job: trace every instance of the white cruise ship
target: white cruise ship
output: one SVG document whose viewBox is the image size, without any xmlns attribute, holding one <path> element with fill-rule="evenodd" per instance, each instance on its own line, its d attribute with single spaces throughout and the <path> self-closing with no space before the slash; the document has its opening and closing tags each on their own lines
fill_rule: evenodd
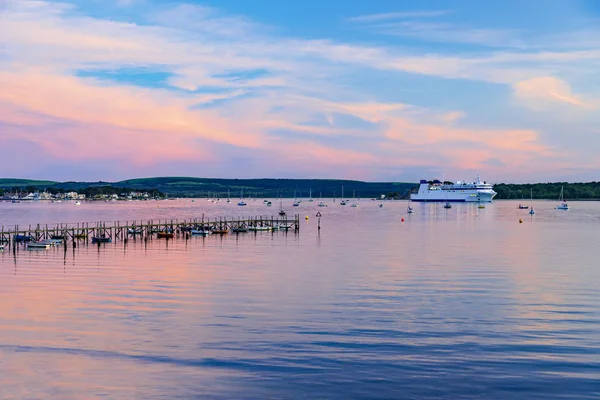
<svg viewBox="0 0 600 400">
<path fill-rule="evenodd" d="M 493 185 L 486 182 L 482 182 L 478 176 L 476 182 L 471 182 L 459 181 L 455 183 L 449 182 L 442 182 L 438 180 L 429 181 L 425 180 L 421 180 L 418 192 L 411 194 L 411 201 L 420 202 L 491 202 L 496 193 L 493 189 Z"/>
</svg>

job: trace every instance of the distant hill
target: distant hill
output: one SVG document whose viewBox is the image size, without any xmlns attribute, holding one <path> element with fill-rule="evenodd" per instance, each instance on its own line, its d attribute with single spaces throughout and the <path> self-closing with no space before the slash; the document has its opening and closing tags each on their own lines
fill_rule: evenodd
<svg viewBox="0 0 600 400">
<path fill-rule="evenodd" d="M 25 187 L 29 186 L 36 187 L 48 187 L 56 185 L 58 182 L 53 181 L 39 180 L 18 179 L 8 178 L 0 178 L 0 188 L 7 189 L 14 187 Z"/>
<path fill-rule="evenodd" d="M 344 190 L 344 197 L 349 198 L 353 196 L 367 198 L 378 197 L 383 194 L 390 196 L 407 197 L 410 190 L 418 185 L 413 183 L 367 182 L 348 180 L 320 179 L 224 179 L 181 177 L 157 177 L 153 178 L 133 179 L 116 182 L 61 182 L 18 179 L 0 179 L 0 187 L 6 191 L 16 188 L 21 190 L 32 189 L 42 190 L 47 189 L 69 191 L 75 191 L 97 186 L 110 186 L 142 191 L 155 189 L 171 197 L 213 196 L 226 197 L 229 191 L 231 198 L 239 197 L 243 189 L 244 197 L 268 197 L 272 198 L 277 196 L 288 197 L 308 197 L 311 190 L 313 198 L 324 197 L 341 197 L 342 186 Z"/>
</svg>

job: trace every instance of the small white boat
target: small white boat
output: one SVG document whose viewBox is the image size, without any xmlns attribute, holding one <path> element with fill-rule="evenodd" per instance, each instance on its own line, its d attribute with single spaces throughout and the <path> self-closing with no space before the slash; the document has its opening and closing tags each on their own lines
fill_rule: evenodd
<svg viewBox="0 0 600 400">
<path fill-rule="evenodd" d="M 269 201 L 265 204 L 269 207 L 273 206 L 272 205 L 272 202 L 270 201 Z"/>
<path fill-rule="evenodd" d="M 318 207 L 327 207 L 327 205 L 323 202 L 322 201 L 318 203 Z"/>
<path fill-rule="evenodd" d="M 414 213 L 414 211 L 410 205 L 408 205 L 407 209 L 407 213 Z M 382 206 L 381 204 L 380 206 Z"/>
<path fill-rule="evenodd" d="M 242 201 L 241 201 L 236 205 L 241 206 L 246 206 L 247 204 L 246 202 Z"/>
<path fill-rule="evenodd" d="M 51 244 L 43 242 L 32 242 L 27 244 L 27 249 L 37 250 L 38 249 L 46 249 L 50 248 Z"/>
<path fill-rule="evenodd" d="M 300 203 L 299 201 L 295 201 L 293 204 L 294 207 L 297 207 L 301 204 Z"/>
<path fill-rule="evenodd" d="M 449 209 L 452 207 L 450 203 L 449 202 L 445 202 L 447 203 L 444 205 L 444 208 Z"/>
<path fill-rule="evenodd" d="M 77 201 L 73 204 L 76 206 L 80 206 L 81 204 L 81 202 L 79 201 Z"/>
<path fill-rule="evenodd" d="M 201 230 L 193 229 L 190 231 L 191 235 L 202 236 L 207 236 L 213 233 L 209 230 Z"/>
<path fill-rule="evenodd" d="M 559 198 L 559 205 L 555 208 L 558 210 L 569 210 L 569 207 L 566 201 L 563 196 L 563 188 L 561 185 L 561 190 Z"/>
<path fill-rule="evenodd" d="M 248 229 L 248 231 L 252 232 L 265 231 L 270 231 L 274 229 L 270 226 L 249 226 Z"/>
<path fill-rule="evenodd" d="M 345 206 L 347 204 L 346 201 L 342 200 L 341 200 L 339 204 L 343 206 Z"/>
</svg>

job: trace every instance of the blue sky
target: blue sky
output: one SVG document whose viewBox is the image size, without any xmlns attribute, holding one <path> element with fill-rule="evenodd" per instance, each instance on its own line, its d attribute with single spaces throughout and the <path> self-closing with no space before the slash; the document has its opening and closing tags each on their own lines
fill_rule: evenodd
<svg viewBox="0 0 600 400">
<path fill-rule="evenodd" d="M 514 1 L 492 2 L 460 1 L 306 1 L 300 2 L 223 0 L 219 1 L 87 0 L 77 1 L 4 0 L 0 5 L 2 20 L 0 35 L 0 156 L 18 163 L 10 163 L 5 176 L 57 179 L 119 179 L 170 174 L 215 177 L 306 177 L 412 181 L 444 175 L 453 179 L 467 179 L 479 174 L 492 181 L 597 181 L 600 165 L 595 153 L 600 146 L 600 77 L 600 3 L 592 1 Z"/>
</svg>

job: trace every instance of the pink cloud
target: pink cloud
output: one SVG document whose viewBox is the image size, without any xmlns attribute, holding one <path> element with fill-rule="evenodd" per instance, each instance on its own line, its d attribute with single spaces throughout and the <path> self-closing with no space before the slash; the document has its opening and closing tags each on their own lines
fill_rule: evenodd
<svg viewBox="0 0 600 400">
<path fill-rule="evenodd" d="M 585 109 L 594 109 L 597 105 L 592 102 L 584 100 L 582 96 L 572 93 L 571 88 L 567 83 L 557 78 L 550 76 L 544 76 L 518 82 L 514 86 L 514 95 L 525 104 L 531 108 L 538 109 L 544 109 L 559 104 L 575 106 Z"/>
</svg>

